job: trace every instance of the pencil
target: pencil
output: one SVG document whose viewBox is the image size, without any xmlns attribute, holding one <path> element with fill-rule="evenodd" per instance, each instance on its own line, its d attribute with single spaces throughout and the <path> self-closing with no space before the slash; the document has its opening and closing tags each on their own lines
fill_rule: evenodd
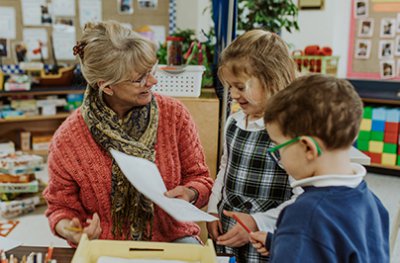
<svg viewBox="0 0 400 263">
<path fill-rule="evenodd" d="M 80 233 L 78 232 L 83 232 L 83 229 L 79 227 L 69 227 L 65 226 L 64 229 L 70 231 Z"/>
<path fill-rule="evenodd" d="M 249 233 L 253 232 L 245 225 L 243 221 L 238 218 L 236 214 L 233 214 L 232 216 L 245 230 Z"/>
</svg>

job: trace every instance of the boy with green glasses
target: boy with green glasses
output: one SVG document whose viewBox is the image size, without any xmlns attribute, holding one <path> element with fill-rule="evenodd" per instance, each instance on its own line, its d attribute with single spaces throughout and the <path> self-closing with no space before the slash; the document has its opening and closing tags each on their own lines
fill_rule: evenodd
<svg viewBox="0 0 400 263">
<path fill-rule="evenodd" d="M 266 150 L 296 181 L 291 184 L 292 187 L 301 186 L 304 191 L 293 204 L 286 207 L 279 216 L 275 233 L 256 232 L 249 235 L 253 246 L 263 255 L 270 253 L 270 262 L 389 262 L 389 222 L 388 213 L 380 201 L 368 188 L 363 178 L 367 173 L 363 166 L 350 162 L 349 151 L 358 133 L 362 115 L 362 102 L 353 87 L 348 81 L 322 75 L 308 75 L 298 79 L 270 99 L 264 117 L 266 129 L 272 140 L 278 146 Z"/>
</svg>

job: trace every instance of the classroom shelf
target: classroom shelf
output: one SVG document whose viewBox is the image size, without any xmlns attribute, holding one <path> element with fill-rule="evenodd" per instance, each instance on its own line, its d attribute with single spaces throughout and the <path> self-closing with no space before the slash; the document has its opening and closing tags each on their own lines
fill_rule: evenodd
<svg viewBox="0 0 400 263">
<path fill-rule="evenodd" d="M 30 116 L 26 116 L 16 117 L 8 119 L 0 119 L 0 124 L 7 123 L 26 122 L 38 121 L 47 120 L 56 120 L 63 119 L 67 118 L 70 114 L 69 112 L 65 113 L 59 113 L 55 115 L 42 115 Z"/>
<path fill-rule="evenodd" d="M 75 85 L 73 86 L 60 86 L 54 87 L 56 86 L 48 87 L 43 86 L 32 87 L 31 90 L 27 91 L 0 91 L 0 97 L 5 96 L 24 96 L 29 95 L 33 96 L 38 95 L 55 95 L 76 94 L 80 94 L 84 93 L 85 89 L 86 86 L 82 85 Z"/>
<path fill-rule="evenodd" d="M 352 79 L 348 79 L 353 85 L 359 94 L 361 98 L 365 101 L 369 100 L 374 103 L 386 104 L 395 105 L 400 105 L 400 82 L 396 81 L 376 81 L 366 80 Z"/>
</svg>

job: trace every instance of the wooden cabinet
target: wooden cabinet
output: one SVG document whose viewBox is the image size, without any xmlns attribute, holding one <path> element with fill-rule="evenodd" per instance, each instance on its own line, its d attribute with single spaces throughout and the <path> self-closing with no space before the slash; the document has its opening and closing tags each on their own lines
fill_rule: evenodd
<svg viewBox="0 0 400 263">
<path fill-rule="evenodd" d="M 211 176 L 215 178 L 217 170 L 219 123 L 219 101 L 215 94 L 214 90 L 204 90 L 201 97 L 197 98 L 177 98 L 187 107 L 195 122 L 199 132 L 200 139 L 205 151 L 206 160 L 211 172 Z M 53 133 L 70 114 L 67 112 L 62 112 L 55 115 L 43 116 L 43 115 L 27 117 L 20 117 L 9 119 L 0 119 L 0 140 L 3 141 L 11 140 L 15 142 L 19 141 L 19 131 L 42 132 Z M 27 96 L 57 95 L 76 94 L 82 94 L 85 90 L 81 87 L 75 87 L 71 88 L 66 87 L 62 88 L 36 88 L 30 91 L 12 92 L 0 92 L 0 97 Z M 46 155 L 46 151 L 31 151 L 35 154 Z"/>
</svg>

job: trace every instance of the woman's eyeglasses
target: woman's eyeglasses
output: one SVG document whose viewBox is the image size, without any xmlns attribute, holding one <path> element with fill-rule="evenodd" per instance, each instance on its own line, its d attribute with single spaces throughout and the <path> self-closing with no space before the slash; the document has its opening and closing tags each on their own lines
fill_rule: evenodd
<svg viewBox="0 0 400 263">
<path fill-rule="evenodd" d="M 154 76 L 156 74 L 158 65 L 158 60 L 153 66 L 150 71 L 149 71 L 145 74 L 139 79 L 137 80 L 126 80 L 129 81 L 131 83 L 139 83 L 140 87 L 144 87 L 147 82 L 150 75 Z"/>
<path fill-rule="evenodd" d="M 281 161 L 281 157 L 279 152 L 279 148 L 280 149 L 296 142 L 300 140 L 301 139 L 301 135 L 297 137 L 292 139 L 276 146 L 271 148 L 269 148 L 268 147 L 267 152 L 277 164 L 279 166 L 283 169 L 283 165 Z M 317 149 L 318 156 L 322 155 L 322 151 L 317 142 L 311 137 L 309 137 L 314 143 Z"/>
</svg>

